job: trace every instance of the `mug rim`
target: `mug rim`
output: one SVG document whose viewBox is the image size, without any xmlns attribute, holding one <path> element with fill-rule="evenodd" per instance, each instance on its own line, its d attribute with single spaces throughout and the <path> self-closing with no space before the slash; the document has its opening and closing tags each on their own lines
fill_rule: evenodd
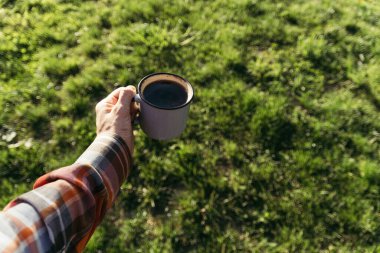
<svg viewBox="0 0 380 253">
<path fill-rule="evenodd" d="M 176 74 L 165 72 L 156 72 L 145 76 L 139 81 L 137 91 L 138 89 L 138 95 L 139 93 L 141 99 L 148 104 L 153 107 L 164 110 L 174 110 L 182 108 L 190 104 L 192 101 L 194 97 L 194 89 L 191 83 L 186 79 Z M 192 94 L 191 98 L 186 101 L 187 102 L 183 104 L 178 106 L 167 108 L 169 107 L 161 107 L 153 104 L 145 99 L 141 92 L 141 84 L 147 79 L 152 76 L 159 75 L 163 75 L 171 75 L 181 79 L 187 83 L 191 88 L 192 92 Z"/>
</svg>

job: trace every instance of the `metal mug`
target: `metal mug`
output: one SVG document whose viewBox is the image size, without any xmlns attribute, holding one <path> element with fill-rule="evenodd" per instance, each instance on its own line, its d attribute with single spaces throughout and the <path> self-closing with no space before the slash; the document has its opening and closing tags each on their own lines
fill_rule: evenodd
<svg viewBox="0 0 380 253">
<path fill-rule="evenodd" d="M 141 128 L 150 138 L 158 140 L 169 140 L 177 137 L 185 130 L 190 104 L 194 95 L 194 91 L 192 85 L 185 79 L 177 75 L 168 73 L 153 73 L 143 78 L 138 84 L 137 93 L 134 98 L 135 102 L 139 103 L 140 108 L 137 120 Z M 172 85 L 180 85 L 187 91 L 187 99 L 185 103 L 176 107 L 166 108 L 160 107 L 151 103 L 144 98 L 144 89 L 153 83 L 158 81 L 176 83 Z"/>
</svg>

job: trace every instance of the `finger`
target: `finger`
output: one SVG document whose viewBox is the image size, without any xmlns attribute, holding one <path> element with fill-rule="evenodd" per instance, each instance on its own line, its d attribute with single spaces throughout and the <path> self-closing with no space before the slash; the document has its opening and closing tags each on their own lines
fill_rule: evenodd
<svg viewBox="0 0 380 253">
<path fill-rule="evenodd" d="M 136 95 L 136 89 L 134 86 L 130 85 L 126 87 L 124 87 L 124 89 L 120 91 L 119 99 L 117 102 L 118 105 L 122 107 L 125 112 L 129 114 L 131 110 L 130 106 L 132 102 L 133 97 Z"/>
<path fill-rule="evenodd" d="M 111 111 L 114 105 L 110 104 L 111 103 L 106 103 L 104 99 L 102 100 L 98 103 L 97 104 L 95 107 L 95 112 L 98 113 L 102 111 L 109 112 Z"/>
<path fill-rule="evenodd" d="M 104 97 L 104 102 L 109 103 L 116 104 L 119 99 L 121 91 L 125 89 L 125 87 L 120 87 L 118 88 L 113 91 L 105 98 Z"/>
<path fill-rule="evenodd" d="M 135 103 L 131 103 L 130 108 L 130 114 L 133 120 L 134 119 L 135 119 L 136 116 L 139 111 L 139 106 Z"/>
<path fill-rule="evenodd" d="M 119 104 L 123 106 L 128 107 L 128 112 L 129 110 L 129 106 L 131 103 L 133 98 L 136 94 L 136 89 L 134 86 L 130 85 L 129 86 L 122 88 L 124 89 L 120 91 L 119 98 L 117 102 Z"/>
</svg>

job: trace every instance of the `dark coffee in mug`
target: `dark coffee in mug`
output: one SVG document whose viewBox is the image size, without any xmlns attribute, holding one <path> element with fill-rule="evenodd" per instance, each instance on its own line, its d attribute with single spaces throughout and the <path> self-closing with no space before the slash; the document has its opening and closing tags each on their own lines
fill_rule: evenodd
<svg viewBox="0 0 380 253">
<path fill-rule="evenodd" d="M 135 102 L 139 104 L 139 111 L 138 122 L 141 128 L 150 138 L 163 141 L 170 140 L 179 136 L 185 129 L 191 102 L 194 96 L 194 91 L 192 85 L 185 79 L 177 75 L 169 73 L 153 73 L 143 78 L 139 83 L 137 89 L 137 93 L 134 97 Z"/>
<path fill-rule="evenodd" d="M 155 106 L 168 109 L 177 107 L 183 105 L 187 102 L 188 95 L 186 89 L 181 85 L 171 81 L 160 80 L 152 83 L 147 86 L 143 91 L 143 97 L 150 103 Z"/>
</svg>

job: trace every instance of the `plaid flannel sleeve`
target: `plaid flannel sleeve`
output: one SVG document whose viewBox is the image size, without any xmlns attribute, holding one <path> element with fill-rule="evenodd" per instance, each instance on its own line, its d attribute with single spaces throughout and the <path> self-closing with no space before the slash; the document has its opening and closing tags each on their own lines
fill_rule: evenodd
<svg viewBox="0 0 380 253">
<path fill-rule="evenodd" d="M 84 248 L 97 226 L 103 218 L 107 210 L 112 206 L 121 185 L 127 177 L 132 165 L 132 157 L 126 144 L 119 136 L 106 134 L 98 136 L 88 148 L 73 165 L 55 170 L 41 177 L 35 182 L 34 189 L 20 196 L 7 205 L 3 212 L 0 212 L 0 252 L 81 252 Z"/>
</svg>

